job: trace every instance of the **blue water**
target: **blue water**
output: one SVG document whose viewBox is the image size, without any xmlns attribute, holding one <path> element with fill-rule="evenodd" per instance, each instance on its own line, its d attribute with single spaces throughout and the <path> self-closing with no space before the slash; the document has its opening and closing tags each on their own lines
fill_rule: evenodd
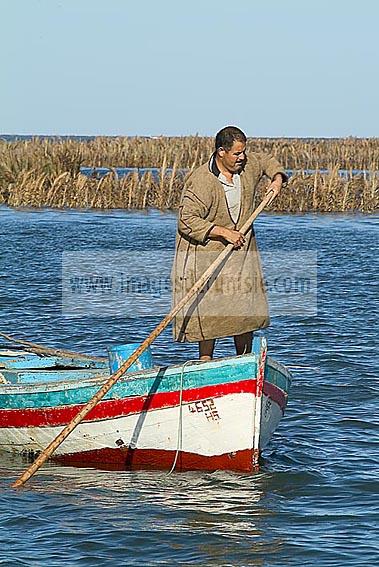
<svg viewBox="0 0 379 567">
<path fill-rule="evenodd" d="M 116 167 L 112 168 L 104 167 L 90 167 L 84 166 L 80 168 L 81 173 L 90 177 L 94 177 L 99 179 L 112 172 L 116 173 L 118 177 L 124 177 L 131 174 L 136 173 L 141 177 L 148 172 L 152 173 L 152 177 L 155 181 L 159 180 L 161 173 L 161 169 L 157 167 L 147 167 L 142 168 L 134 167 Z M 361 176 L 370 177 L 372 174 L 378 176 L 379 172 L 370 172 L 369 170 L 353 169 L 349 170 L 345 169 L 338 169 L 338 176 L 347 179 L 351 177 Z M 311 169 L 301 169 L 297 170 L 293 169 L 286 169 L 287 176 L 291 176 L 298 173 L 302 173 L 307 175 L 311 175 L 317 172 L 323 174 L 327 174 L 331 171 L 325 168 L 321 168 L 317 170 Z M 189 170 L 184 168 L 182 168 L 177 170 L 176 174 L 185 177 Z M 165 171 L 165 175 L 170 175 L 172 172 L 172 168 L 167 168 Z"/>
<path fill-rule="evenodd" d="M 262 215 L 255 224 L 263 257 L 275 249 L 285 264 L 286 254 L 295 250 L 302 259 L 317 252 L 317 309 L 284 315 L 278 310 L 267 333 L 271 355 L 291 368 L 294 380 L 287 413 L 266 452 L 260 473 L 246 475 L 223 472 L 172 474 L 144 472 L 121 473 L 47 465 L 20 491 L 10 490 L 10 484 L 26 465 L 20 458 L 2 454 L 0 464 L 1 509 L 0 514 L 0 565 L 66 566 L 125 565 L 226 565 L 373 566 L 378 562 L 378 427 L 377 336 L 378 216 L 309 216 Z M 102 213 L 0 210 L 0 330 L 32 341 L 100 354 L 111 344 L 142 340 L 160 319 L 146 311 L 138 320 L 123 312 L 102 317 L 95 313 L 74 317 L 62 314 L 61 283 L 62 252 L 69 250 L 93 251 L 100 249 L 115 252 L 152 249 L 150 269 L 159 272 L 162 253 L 174 246 L 175 215 L 119 211 Z M 172 362 L 196 356 L 195 346 L 173 344 L 168 329 L 152 348 L 158 362 Z M 220 342 L 217 355 L 232 353 L 231 342 Z"/>
</svg>

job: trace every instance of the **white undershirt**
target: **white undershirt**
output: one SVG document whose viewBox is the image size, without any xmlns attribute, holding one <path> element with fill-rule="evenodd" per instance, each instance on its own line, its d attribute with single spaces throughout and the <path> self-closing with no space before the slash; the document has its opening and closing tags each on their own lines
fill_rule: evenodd
<svg viewBox="0 0 379 567">
<path fill-rule="evenodd" d="M 234 223 L 237 223 L 240 211 L 241 197 L 241 179 L 239 174 L 234 174 L 232 180 L 231 184 L 221 172 L 218 177 L 219 181 L 222 183 L 225 193 L 228 207 L 230 215 Z"/>
</svg>

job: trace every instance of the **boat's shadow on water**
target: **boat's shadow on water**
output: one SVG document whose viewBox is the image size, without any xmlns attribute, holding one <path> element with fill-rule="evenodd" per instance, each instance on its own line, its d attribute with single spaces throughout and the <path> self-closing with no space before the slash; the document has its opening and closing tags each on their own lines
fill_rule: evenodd
<svg viewBox="0 0 379 567">
<path fill-rule="evenodd" d="M 70 539 L 70 558 L 83 535 L 92 532 L 91 541 L 111 544 L 110 549 L 114 550 L 117 544 L 125 553 L 125 542 L 138 536 L 144 543 L 137 555 L 146 554 L 147 558 L 145 564 L 155 564 L 160 555 L 171 558 L 174 564 L 181 564 L 183 555 L 189 554 L 188 564 L 241 564 L 237 557 L 281 549 L 280 541 L 267 542 L 265 522 L 275 513 L 265 504 L 267 489 L 263 474 L 240 474 L 222 471 L 212 473 L 186 472 L 169 474 L 155 471 L 132 471 L 116 472 L 85 468 L 63 467 L 49 462 L 25 487 L 17 491 L 4 491 L 14 502 L 24 503 L 30 501 L 38 508 L 38 515 L 49 516 L 49 529 L 57 530 L 63 514 L 65 526 L 65 537 Z M 22 468 L 22 460 L 11 458 L 1 473 Z M 18 524 L 22 525 L 22 510 L 15 503 L 13 516 L 18 518 Z M 252 557 L 248 564 L 262 564 L 261 560 Z M 68 535 L 72 524 L 73 536 Z M 96 525 L 95 532 L 90 526 Z M 80 524 L 80 534 L 76 531 Z"/>
</svg>

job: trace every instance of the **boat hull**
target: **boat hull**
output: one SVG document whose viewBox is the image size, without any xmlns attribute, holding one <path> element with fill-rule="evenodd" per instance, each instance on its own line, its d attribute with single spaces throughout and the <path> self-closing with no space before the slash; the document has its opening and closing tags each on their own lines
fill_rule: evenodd
<svg viewBox="0 0 379 567">
<path fill-rule="evenodd" d="M 98 403 L 85 419 L 57 449 L 53 459 L 65 464 L 80 466 L 93 466 L 106 469 L 207 470 L 251 471 L 256 469 L 258 456 L 253 440 L 256 435 L 257 388 L 259 361 L 255 354 L 202 363 L 195 362 L 181 366 L 132 373 L 122 378 L 113 388 L 107 398 Z M 0 450 L 19 453 L 31 458 L 46 447 L 90 398 L 106 378 L 95 375 L 79 382 L 75 378 L 61 382 L 5 385 L 0 386 Z M 290 376 L 284 368 L 270 360 L 266 365 L 259 430 L 259 449 L 267 445 L 283 414 L 287 400 Z"/>
</svg>

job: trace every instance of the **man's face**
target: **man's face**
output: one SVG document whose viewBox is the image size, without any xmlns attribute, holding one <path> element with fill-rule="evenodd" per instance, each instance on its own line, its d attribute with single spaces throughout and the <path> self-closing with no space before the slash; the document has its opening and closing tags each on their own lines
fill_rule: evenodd
<svg viewBox="0 0 379 567">
<path fill-rule="evenodd" d="M 247 159 L 246 154 L 246 144 L 243 142 L 235 140 L 230 150 L 227 150 L 223 148 L 219 148 L 218 152 L 218 156 L 224 168 L 228 170 L 232 174 L 240 173 L 244 167 L 246 163 Z"/>
</svg>

